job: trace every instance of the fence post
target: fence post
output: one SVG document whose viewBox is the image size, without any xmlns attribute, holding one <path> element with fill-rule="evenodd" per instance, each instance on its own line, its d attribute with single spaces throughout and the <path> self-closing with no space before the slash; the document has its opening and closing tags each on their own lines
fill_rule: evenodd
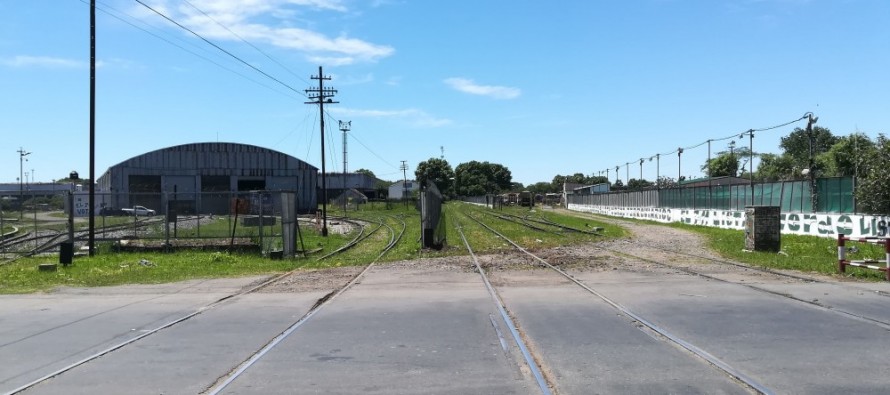
<svg viewBox="0 0 890 395">
<path fill-rule="evenodd" d="M 838 254 L 838 273 L 845 273 L 845 264 L 846 258 L 845 243 L 845 239 L 843 234 L 838 234 L 837 244 Z"/>
</svg>

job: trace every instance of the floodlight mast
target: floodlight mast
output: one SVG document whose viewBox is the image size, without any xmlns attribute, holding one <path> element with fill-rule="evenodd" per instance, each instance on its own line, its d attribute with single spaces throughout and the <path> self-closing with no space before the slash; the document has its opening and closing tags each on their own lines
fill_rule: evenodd
<svg viewBox="0 0 890 395">
<path fill-rule="evenodd" d="M 23 205 L 24 200 L 23 197 L 23 189 L 24 191 L 23 184 L 24 179 L 23 166 L 23 161 L 25 161 L 24 157 L 32 153 L 24 151 L 22 147 L 16 152 L 18 152 L 20 156 L 20 178 L 19 176 L 20 191 L 19 204 L 20 218 L 18 219 L 23 220 L 23 210 L 24 212 Z"/>
</svg>

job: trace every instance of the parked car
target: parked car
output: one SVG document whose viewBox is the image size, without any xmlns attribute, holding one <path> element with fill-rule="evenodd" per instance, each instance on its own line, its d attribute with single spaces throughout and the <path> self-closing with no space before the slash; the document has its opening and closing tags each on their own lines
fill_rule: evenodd
<svg viewBox="0 0 890 395">
<path fill-rule="evenodd" d="M 121 209 L 126 215 L 141 216 L 152 216 L 156 214 L 156 210 L 146 208 L 146 207 L 137 205 L 132 208 L 125 208 Z"/>
</svg>

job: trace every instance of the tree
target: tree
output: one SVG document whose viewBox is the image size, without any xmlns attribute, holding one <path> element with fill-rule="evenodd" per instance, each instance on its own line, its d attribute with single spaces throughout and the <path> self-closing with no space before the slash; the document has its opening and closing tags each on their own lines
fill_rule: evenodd
<svg viewBox="0 0 890 395">
<path fill-rule="evenodd" d="M 559 191 L 553 188 L 551 183 L 547 182 L 539 182 L 534 184 L 529 185 L 526 189 L 535 194 L 555 193 Z"/>
<path fill-rule="evenodd" d="M 866 165 L 866 159 L 874 154 L 877 148 L 874 142 L 867 136 L 861 133 L 856 133 L 851 135 L 840 137 L 837 142 L 826 152 L 817 156 L 817 169 L 820 170 L 820 176 L 858 176 Z"/>
<path fill-rule="evenodd" d="M 808 134 L 805 129 L 796 128 L 787 136 L 781 138 L 780 146 L 783 150 L 785 155 L 789 155 L 794 165 L 801 169 L 809 167 L 809 158 L 810 140 Z M 833 135 L 829 129 L 816 126 L 813 129 L 813 153 L 814 157 L 827 151 L 838 142 L 838 138 Z"/>
<path fill-rule="evenodd" d="M 883 214 L 890 214 L 890 142 L 885 135 L 880 134 L 875 145 L 875 149 L 867 154 L 864 163 L 866 169 L 861 169 L 857 187 L 854 193 L 859 207 L 868 213 Z"/>
<path fill-rule="evenodd" d="M 356 169 L 355 173 L 360 174 L 364 174 L 372 178 L 376 178 L 375 174 L 370 170 L 362 168 L 357 170 Z"/>
<path fill-rule="evenodd" d="M 579 184 L 587 186 L 588 185 L 594 185 L 602 183 L 606 183 L 611 184 L 607 177 L 603 176 L 586 176 L 581 173 L 577 173 L 568 176 L 556 175 L 551 182 L 551 187 L 554 192 L 562 191 L 564 182 Z"/>
<path fill-rule="evenodd" d="M 443 195 L 449 194 L 454 176 L 454 172 L 446 160 L 437 158 L 430 158 L 429 160 L 418 163 L 415 173 L 415 177 L 423 188 L 427 181 L 432 181 Z"/>
<path fill-rule="evenodd" d="M 800 175 L 800 169 L 796 169 L 790 156 L 786 155 L 766 154 L 760 155 L 760 162 L 757 169 L 755 178 L 767 182 L 771 182 L 798 179 Z"/>
<path fill-rule="evenodd" d="M 462 196 L 479 196 L 487 194 L 493 194 L 508 190 L 513 186 L 511 173 L 507 168 L 499 164 L 494 164 L 487 162 L 470 161 L 456 166 L 454 174 L 454 185 L 456 194 Z M 520 191 L 522 187 L 520 183 Z"/>
<path fill-rule="evenodd" d="M 710 163 L 710 177 L 721 177 L 730 176 L 734 177 L 738 174 L 739 166 L 739 160 L 737 155 L 733 152 L 725 152 L 712 159 L 700 168 L 707 175 Z"/>
<path fill-rule="evenodd" d="M 627 190 L 642 190 L 653 186 L 653 183 L 649 181 L 642 179 L 638 179 L 632 178 L 628 181 Z"/>
</svg>

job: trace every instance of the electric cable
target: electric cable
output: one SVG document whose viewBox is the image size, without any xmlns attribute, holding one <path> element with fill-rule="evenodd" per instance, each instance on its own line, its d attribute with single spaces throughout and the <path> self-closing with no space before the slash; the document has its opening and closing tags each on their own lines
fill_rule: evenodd
<svg viewBox="0 0 890 395">
<path fill-rule="evenodd" d="M 371 149 L 356 136 L 358 135 L 354 132 L 349 135 L 370 153 L 376 157 L 380 160 L 394 169 L 398 169 L 398 165 L 397 167 L 379 155 Z M 333 117 L 326 111 L 327 117 L 333 121 Z"/>
<path fill-rule="evenodd" d="M 721 138 L 707 140 L 699 144 L 684 148 L 682 147 L 666 153 L 656 154 L 663 156 L 671 155 L 677 153 L 681 153 L 686 150 L 697 148 L 709 142 L 717 142 L 735 138 L 738 137 L 740 138 L 746 134 L 753 134 L 755 132 L 767 131 L 780 128 L 802 121 L 812 114 L 811 112 L 807 112 L 801 117 L 794 120 L 773 126 L 762 128 L 749 129 L 740 133 L 735 133 L 729 136 Z M 624 166 L 629 166 L 629 163 L 637 163 L 635 162 L 629 162 Z M 650 160 L 655 157 L 656 155 L 651 155 Z M 621 168 L 619 164 L 618 168 Z"/>
<path fill-rule="evenodd" d="M 283 64 L 255 45 L 245 39 L 215 19 L 193 4 L 188 0 L 181 0 L 218 25 L 226 30 L 241 41 L 254 49 L 292 75 L 308 85 L 312 85 L 305 79 L 295 73 Z"/>
<path fill-rule="evenodd" d="M 116 13 L 127 16 L 136 20 L 138 19 L 104 3 L 100 3 L 101 7 L 97 5 L 97 10 L 128 25 L 154 37 L 190 54 L 198 58 L 208 62 L 222 69 L 232 73 L 240 77 L 288 98 L 295 100 L 302 100 L 290 95 L 262 82 L 252 78 L 238 71 L 228 67 L 218 62 L 183 46 L 173 41 L 136 24 L 114 13 Z M 89 2 L 85 0 L 78 0 L 83 3 L 89 5 Z"/>
<path fill-rule="evenodd" d="M 246 66 L 290 90 L 298 93 L 305 97 L 309 97 L 305 93 L 290 86 L 278 79 L 263 71 L 257 67 L 251 64 L 209 40 L 192 30 L 146 4 L 141 0 L 134 0 L 139 4 L 186 31 L 210 45 L 216 48 Z"/>
</svg>

